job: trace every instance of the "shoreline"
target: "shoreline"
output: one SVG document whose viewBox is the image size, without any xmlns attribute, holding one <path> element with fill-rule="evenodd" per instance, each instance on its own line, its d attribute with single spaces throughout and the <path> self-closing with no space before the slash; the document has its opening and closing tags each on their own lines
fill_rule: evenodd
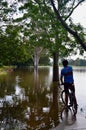
<svg viewBox="0 0 86 130">
<path fill-rule="evenodd" d="M 8 73 L 13 71 L 13 67 L 11 66 L 12 67 L 8 66 L 2 66 L 4 67 L 0 67 L 0 75 L 6 75 Z"/>
</svg>

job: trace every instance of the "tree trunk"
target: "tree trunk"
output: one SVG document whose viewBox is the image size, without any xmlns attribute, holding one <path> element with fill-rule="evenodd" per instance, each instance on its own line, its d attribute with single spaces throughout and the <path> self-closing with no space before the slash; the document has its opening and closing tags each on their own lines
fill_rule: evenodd
<svg viewBox="0 0 86 130">
<path fill-rule="evenodd" d="M 56 81 L 54 82 L 59 82 L 59 73 L 58 60 L 58 52 L 54 52 L 56 53 L 53 53 L 53 82 Z"/>
<path fill-rule="evenodd" d="M 39 59 L 40 59 L 40 54 L 42 50 L 42 48 L 40 47 L 36 47 L 34 51 L 34 56 L 33 60 L 34 62 L 34 70 L 35 68 L 38 72 Z"/>
<path fill-rule="evenodd" d="M 39 58 L 39 57 L 36 52 L 34 55 L 34 69 L 38 70 Z"/>
<path fill-rule="evenodd" d="M 58 60 L 58 52 L 54 52 L 56 53 L 53 53 L 53 103 L 56 107 L 57 109 L 58 107 L 58 94 L 59 80 L 59 73 Z"/>
</svg>

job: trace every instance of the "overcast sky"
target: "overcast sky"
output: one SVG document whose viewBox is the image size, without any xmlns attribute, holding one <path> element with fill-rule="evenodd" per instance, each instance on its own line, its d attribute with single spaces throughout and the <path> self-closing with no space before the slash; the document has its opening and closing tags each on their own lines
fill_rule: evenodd
<svg viewBox="0 0 86 130">
<path fill-rule="evenodd" d="M 76 8 L 72 15 L 73 21 L 73 22 L 77 24 L 78 23 L 80 23 L 85 29 L 86 27 L 86 2 L 82 2 L 84 3 L 82 5 L 78 5 L 80 6 Z M 86 60 L 86 51 L 84 56 L 80 56 L 78 53 L 78 55 L 74 55 L 69 58 L 75 59 L 78 58 L 83 58 L 81 59 L 85 58 Z"/>
<path fill-rule="evenodd" d="M 77 7 L 72 15 L 73 19 L 74 19 L 74 23 L 81 23 L 79 24 L 83 25 L 84 28 L 86 28 L 86 2 L 82 2 L 84 3 L 81 5 L 78 6 L 80 7 Z"/>
</svg>

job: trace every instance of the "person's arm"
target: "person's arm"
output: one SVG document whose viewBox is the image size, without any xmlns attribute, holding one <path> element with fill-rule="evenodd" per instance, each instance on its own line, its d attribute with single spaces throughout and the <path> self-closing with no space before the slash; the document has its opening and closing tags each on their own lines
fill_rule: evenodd
<svg viewBox="0 0 86 130">
<path fill-rule="evenodd" d="M 72 69 L 72 77 L 73 75 L 73 67 Z"/>
</svg>

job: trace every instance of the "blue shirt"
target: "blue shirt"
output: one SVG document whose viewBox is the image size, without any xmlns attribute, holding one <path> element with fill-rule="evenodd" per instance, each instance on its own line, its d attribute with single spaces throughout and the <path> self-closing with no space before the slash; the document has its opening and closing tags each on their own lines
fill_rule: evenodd
<svg viewBox="0 0 86 130">
<path fill-rule="evenodd" d="M 61 76 L 65 77 L 64 78 L 64 84 L 65 82 L 68 83 L 73 83 L 74 82 L 73 75 L 73 71 L 71 66 L 68 66 L 64 67 L 61 71 Z"/>
</svg>

